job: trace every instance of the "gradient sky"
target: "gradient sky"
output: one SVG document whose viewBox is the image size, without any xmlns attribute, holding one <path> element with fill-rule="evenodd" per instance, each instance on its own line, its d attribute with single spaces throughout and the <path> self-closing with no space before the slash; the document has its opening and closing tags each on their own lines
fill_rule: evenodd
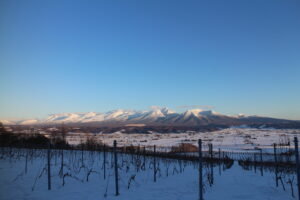
<svg viewBox="0 0 300 200">
<path fill-rule="evenodd" d="M 216 111 L 226 114 L 242 113 L 293 119 L 300 119 L 300 0 L 238 0 L 234 1 L 168 0 L 106 0 L 53 0 L 49 1 L 39 0 L 0 0 L 0 118 L 20 118 L 45 117 L 52 113 L 70 112 L 105 111 L 121 108 L 143 110 L 152 105 L 165 106 L 172 108 L 185 105 L 212 105 Z"/>
</svg>

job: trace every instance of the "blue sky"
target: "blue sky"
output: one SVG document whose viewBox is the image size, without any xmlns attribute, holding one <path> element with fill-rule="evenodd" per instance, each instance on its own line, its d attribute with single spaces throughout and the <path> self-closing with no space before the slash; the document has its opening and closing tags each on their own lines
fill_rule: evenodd
<svg viewBox="0 0 300 200">
<path fill-rule="evenodd" d="M 212 105 L 216 111 L 226 114 L 242 113 L 294 119 L 300 119 L 300 2 L 296 0 L 270 0 L 202 1 L 148 0 L 124 1 L 74 0 L 44 1 L 0 0 L 0 118 L 19 118 L 44 117 L 51 113 L 72 112 L 105 111 L 121 108 L 143 110 L 152 105 L 174 107 L 185 105 Z"/>
</svg>

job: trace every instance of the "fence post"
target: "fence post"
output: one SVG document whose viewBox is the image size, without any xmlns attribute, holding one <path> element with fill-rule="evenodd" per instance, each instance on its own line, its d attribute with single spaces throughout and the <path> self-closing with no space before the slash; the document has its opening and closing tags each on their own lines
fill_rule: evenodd
<svg viewBox="0 0 300 200">
<path fill-rule="evenodd" d="M 28 160 L 28 148 L 26 148 L 26 155 L 25 168 L 25 174 L 27 174 L 27 170 Z"/>
<path fill-rule="evenodd" d="M 277 164 L 277 155 L 276 148 L 276 144 L 274 142 L 273 146 L 274 152 L 274 159 L 276 166 Z"/>
<path fill-rule="evenodd" d="M 82 143 L 81 155 L 82 167 L 84 166 L 83 157 L 83 145 Z"/>
<path fill-rule="evenodd" d="M 119 195 L 119 191 L 118 178 L 118 169 L 117 154 L 117 143 L 115 139 L 113 144 L 114 146 L 113 150 L 114 154 L 114 160 L 115 176 L 115 191 L 116 189 L 115 193 L 116 191 L 115 195 L 117 196 Z"/>
<path fill-rule="evenodd" d="M 199 160 L 199 200 L 203 200 L 203 187 L 202 172 L 202 142 L 200 138 L 198 141 Z"/>
<path fill-rule="evenodd" d="M 296 164 L 297 170 L 297 179 L 298 195 L 298 199 L 300 200 L 300 175 L 299 162 L 299 158 L 298 145 L 298 141 L 297 137 L 294 137 L 295 149 Z"/>
<path fill-rule="evenodd" d="M 179 163 L 180 169 L 180 173 L 182 173 L 182 160 L 180 158 Z"/>
<path fill-rule="evenodd" d="M 221 175 L 221 151 L 219 147 L 218 152 L 219 156 L 218 154 L 219 160 L 219 164 L 218 162 L 219 166 L 219 175 Z"/>
<path fill-rule="evenodd" d="M 136 171 L 138 172 L 140 169 L 141 164 L 140 155 L 140 144 L 139 144 L 137 149 L 136 162 Z"/>
<path fill-rule="evenodd" d="M 261 172 L 261 176 L 263 176 L 263 160 L 262 149 L 258 149 L 260 150 L 260 155 L 261 169 L 260 167 Z"/>
<path fill-rule="evenodd" d="M 48 163 L 47 161 L 48 169 L 48 190 L 51 190 L 51 169 L 50 165 L 51 157 L 51 144 L 49 141 L 48 146 L 47 155 L 47 159 Z"/>
<path fill-rule="evenodd" d="M 103 158 L 104 156 L 103 161 L 103 171 L 104 179 L 106 179 L 106 147 L 104 143 L 103 148 Z"/>
<path fill-rule="evenodd" d="M 61 154 L 61 174 L 63 178 L 64 175 L 64 150 L 62 147 Z"/>
<path fill-rule="evenodd" d="M 143 168 L 145 171 L 146 165 L 146 148 L 144 145 L 144 151 L 143 155 L 144 153 L 143 158 Z"/>
<path fill-rule="evenodd" d="M 256 153 L 254 151 L 254 170 L 256 174 L 256 163 L 257 165 L 256 160 Z"/>
<path fill-rule="evenodd" d="M 276 145 L 274 142 L 273 146 L 274 150 L 274 159 L 276 167 L 275 170 L 276 187 L 278 187 L 278 169 L 277 160 L 276 149 Z"/>
<path fill-rule="evenodd" d="M 211 142 L 209 145 L 209 151 L 211 160 L 213 157 L 213 144 Z"/>
<path fill-rule="evenodd" d="M 154 159 L 153 163 L 154 177 L 154 182 L 156 182 L 156 147 L 154 144 Z"/>
</svg>

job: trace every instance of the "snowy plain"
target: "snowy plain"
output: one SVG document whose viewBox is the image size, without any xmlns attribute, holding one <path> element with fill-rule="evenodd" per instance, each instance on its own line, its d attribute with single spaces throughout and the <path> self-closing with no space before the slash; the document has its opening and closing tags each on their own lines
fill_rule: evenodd
<svg viewBox="0 0 300 200">
<path fill-rule="evenodd" d="M 46 151 L 42 150 L 39 154 L 29 159 L 27 173 L 24 172 L 25 160 L 24 156 L 12 158 L 7 157 L 0 160 L 0 199 L 5 200 L 46 200 L 55 199 L 59 200 L 66 199 L 80 200 L 85 199 L 97 200 L 101 199 L 114 200 L 185 200 L 198 199 L 198 171 L 197 164 L 189 162 L 181 163 L 182 170 L 179 169 L 180 163 L 177 161 L 165 160 L 161 159 L 157 160 L 159 171 L 157 175 L 157 182 L 153 181 L 152 157 L 146 159 L 145 169 L 136 169 L 134 162 L 129 162 L 133 157 L 126 155 L 119 155 L 119 175 L 120 195 L 115 197 L 114 173 L 111 155 L 107 154 L 106 171 L 106 180 L 103 176 L 103 157 L 101 153 L 84 152 L 84 167 L 81 168 L 80 151 L 65 151 L 65 162 L 64 173 L 72 174 L 72 177 L 66 177 L 64 187 L 62 178 L 59 175 L 60 167 L 59 152 L 53 153 L 51 166 L 52 184 L 52 190 L 47 189 L 47 174 L 44 168 L 46 165 Z M 262 177 L 258 171 L 249 170 L 245 170 L 235 162 L 229 169 L 222 169 L 217 166 L 213 167 L 214 180 L 212 185 L 208 184 L 211 170 L 208 165 L 203 169 L 204 185 L 204 200 L 217 200 L 221 199 L 230 200 L 238 200 L 243 199 L 248 200 L 290 200 L 295 199 L 292 195 L 291 188 L 285 182 L 285 191 L 282 186 L 276 187 L 275 182 L 275 175 L 270 171 L 265 171 Z M 286 181 L 288 177 L 293 179 L 295 174 L 285 174 Z M 89 179 L 87 182 L 87 175 L 91 168 L 94 172 L 89 175 Z M 294 193 L 296 195 L 295 185 L 293 185 Z M 134 178 L 129 185 L 129 183 L 133 176 Z"/>
<path fill-rule="evenodd" d="M 102 152 L 94 152 L 84 151 L 83 160 L 80 151 L 64 151 L 65 166 L 64 164 L 65 183 L 63 186 L 63 179 L 60 173 L 60 152 L 53 150 L 51 162 L 52 188 L 49 192 L 47 188 L 46 150 L 33 151 L 29 150 L 13 150 L 13 157 L 8 153 L 1 153 L 0 166 L 0 200 L 31 200 L 70 199 L 79 200 L 83 199 L 108 200 L 183 200 L 198 199 L 198 165 L 191 162 L 180 163 L 176 160 L 162 159 L 157 160 L 158 169 L 157 182 L 153 182 L 153 158 L 148 156 L 145 160 L 145 168 L 137 167 L 136 163 L 141 161 L 130 155 L 119 154 L 119 174 L 120 196 L 115 196 L 113 156 L 108 153 L 105 163 Z M 262 148 L 266 152 L 272 151 L 272 143 L 290 143 L 290 147 L 293 148 L 293 138 L 299 136 L 300 130 L 284 129 L 256 129 L 239 127 L 220 130 L 212 132 L 194 133 L 196 132 L 165 134 L 154 133 L 146 134 L 126 134 L 119 132 L 110 134 L 68 133 L 67 139 L 70 144 L 78 144 L 90 138 L 111 146 L 116 139 L 119 146 L 144 146 L 151 149 L 155 145 L 162 151 L 182 143 L 191 143 L 197 145 L 197 140 L 202 138 L 205 149 L 208 143 L 213 143 L 214 148 L 219 148 L 223 151 L 254 151 L 258 148 Z M 297 195 L 296 186 L 296 180 L 294 172 L 281 174 L 283 183 L 276 187 L 274 174 L 273 170 L 263 169 L 263 176 L 257 171 L 244 169 L 236 162 L 231 166 L 220 171 L 220 166 L 213 166 L 214 183 L 210 184 L 209 180 L 212 176 L 210 166 L 205 166 L 203 170 L 204 184 L 204 200 L 216 200 L 220 199 L 231 200 L 249 199 L 258 200 L 289 200 L 296 199 L 292 194 Z M 25 158 L 27 153 L 29 154 L 27 166 L 27 173 L 25 173 Z M 106 171 L 104 179 L 104 162 Z M 292 185 L 288 182 L 292 180 Z"/>
<path fill-rule="evenodd" d="M 259 148 L 263 149 L 264 152 L 272 151 L 273 145 L 275 143 L 280 144 L 285 144 L 289 143 L 291 148 L 293 147 L 293 138 L 300 136 L 300 129 L 270 129 L 244 128 L 238 128 L 234 127 L 211 132 L 199 132 L 177 133 L 159 134 L 161 133 L 139 134 L 126 134 L 121 132 L 117 132 L 109 134 L 104 134 L 100 133 L 96 134 L 82 133 L 68 133 L 67 139 L 70 144 L 79 144 L 86 141 L 87 138 L 92 138 L 109 146 L 112 146 L 114 140 L 116 140 L 119 146 L 143 146 L 151 148 L 155 145 L 163 150 L 164 148 L 168 148 L 172 146 L 176 146 L 182 143 L 189 143 L 197 146 L 198 139 L 202 139 L 204 149 L 207 148 L 207 143 L 212 143 L 215 149 L 219 148 L 223 151 L 244 151 L 255 150 Z"/>
</svg>

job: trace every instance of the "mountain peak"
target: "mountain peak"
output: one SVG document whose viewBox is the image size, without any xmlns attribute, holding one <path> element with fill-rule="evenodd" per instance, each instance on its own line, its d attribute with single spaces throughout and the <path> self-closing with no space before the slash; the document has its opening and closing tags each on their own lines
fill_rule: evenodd
<svg viewBox="0 0 300 200">
<path fill-rule="evenodd" d="M 192 110 L 187 110 L 186 113 L 185 111 L 183 115 L 187 117 L 191 115 L 193 115 L 197 117 L 199 117 L 201 112 L 203 112 L 203 110 L 201 109 L 190 109 Z"/>
<path fill-rule="evenodd" d="M 168 115 L 173 114 L 176 112 L 166 107 L 165 107 L 161 109 L 161 111 L 164 115 Z"/>
<path fill-rule="evenodd" d="M 188 110 L 182 113 L 177 113 L 165 107 L 161 108 L 161 107 L 154 106 L 151 110 L 145 111 L 138 111 L 118 109 L 104 113 L 97 112 L 79 113 L 65 113 L 53 114 L 49 115 L 46 119 L 36 119 L 18 120 L 14 121 L 10 120 L 1 120 L 2 123 L 8 125 L 23 125 L 46 124 L 76 123 L 96 123 L 100 125 L 105 125 L 109 124 L 120 125 L 135 123 L 140 123 L 148 125 L 184 125 L 184 126 L 188 125 L 195 126 L 212 124 L 223 125 L 231 125 L 252 124 L 256 123 L 260 124 L 265 123 L 276 123 L 283 122 L 283 120 L 271 118 L 263 117 L 255 116 L 257 117 L 241 115 L 237 116 L 229 116 L 220 114 L 211 110 L 194 109 Z"/>
</svg>

